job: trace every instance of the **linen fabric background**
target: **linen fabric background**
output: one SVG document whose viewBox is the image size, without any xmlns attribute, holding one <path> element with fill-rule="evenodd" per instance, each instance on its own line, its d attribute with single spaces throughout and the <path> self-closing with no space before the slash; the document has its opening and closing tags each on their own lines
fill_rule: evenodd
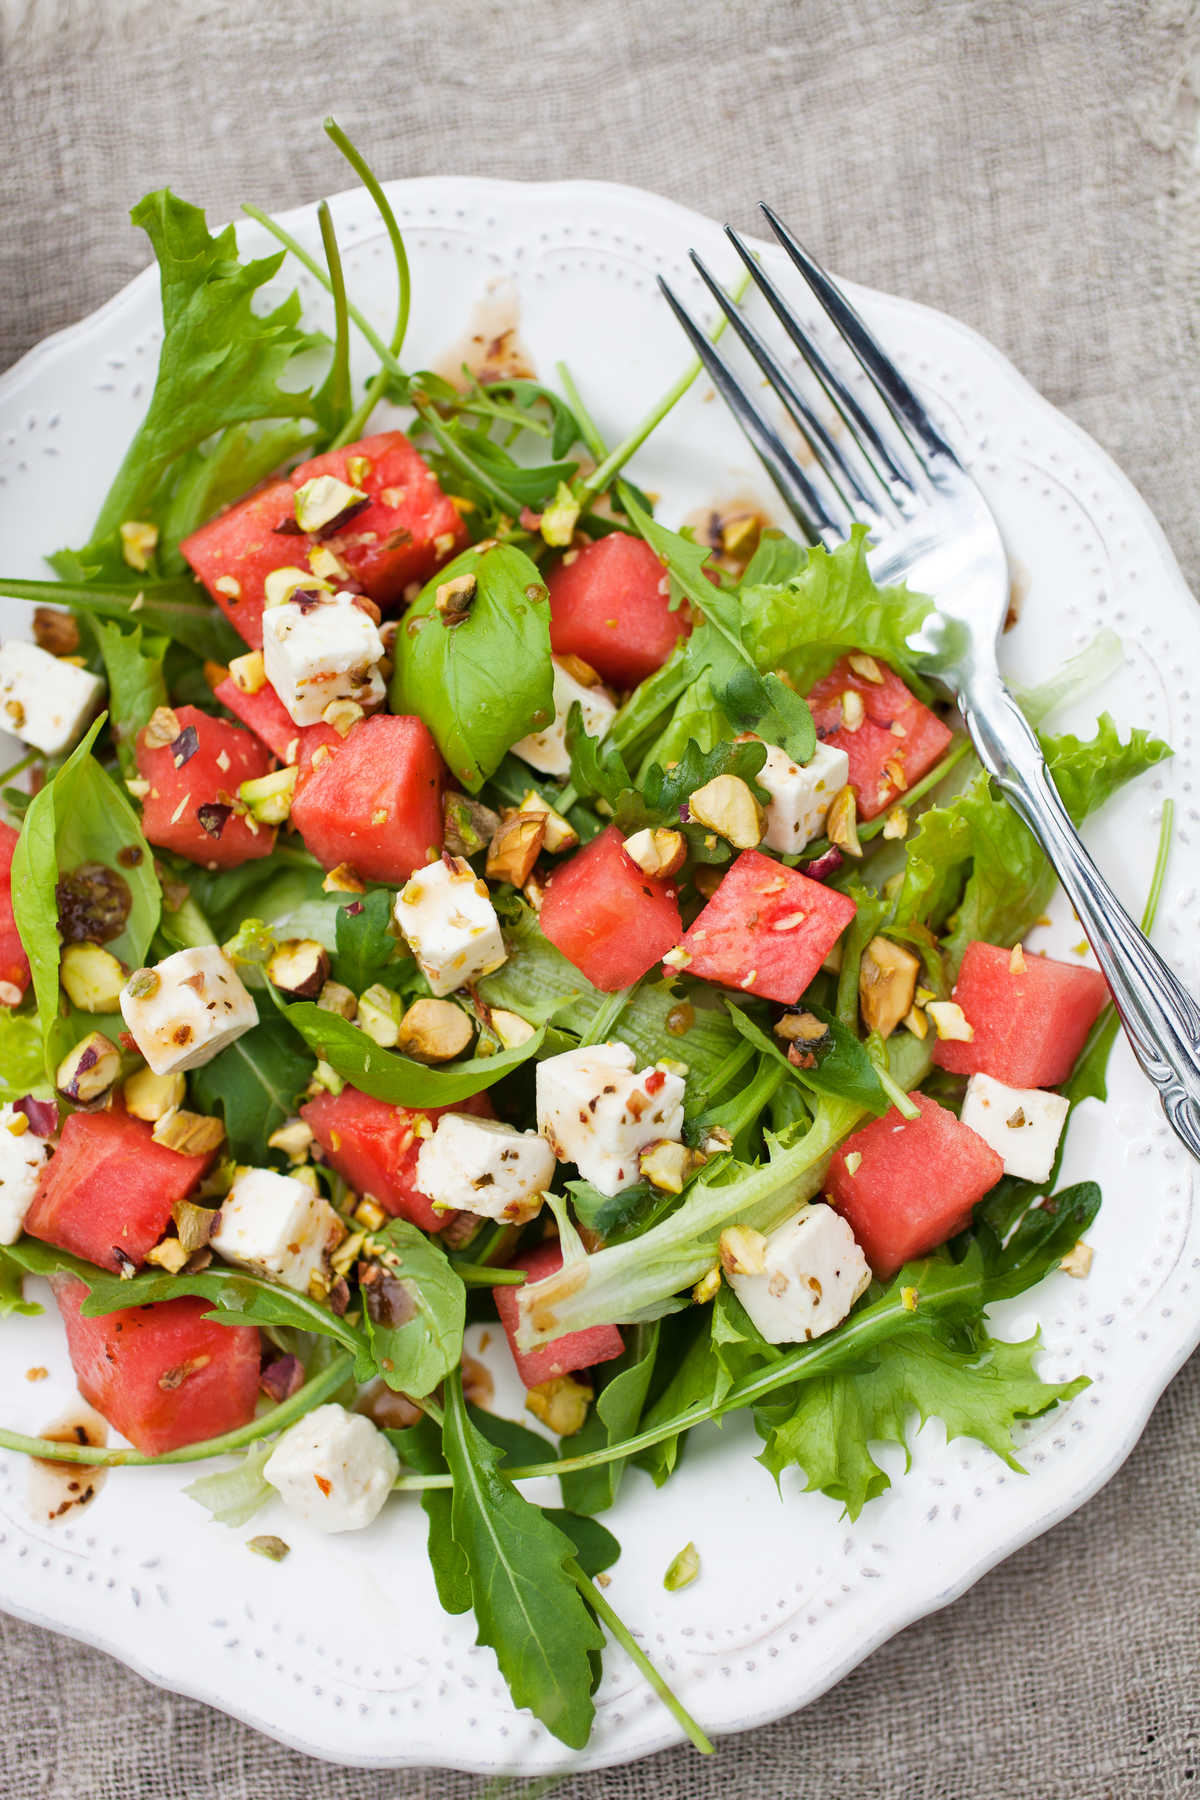
<svg viewBox="0 0 1200 1800">
<path fill-rule="evenodd" d="M 446 172 L 524 177 L 593 176 L 639 184 L 751 229 L 758 197 L 769 197 L 836 271 L 946 309 L 980 330 L 1120 461 L 1156 511 L 1194 588 L 1200 575 L 1200 5 L 1122 0 L 798 0 L 522 0 L 341 0 L 336 6 L 218 0 L 2 0 L 4 162 L 0 193 L 0 364 L 101 303 L 148 259 L 125 211 L 144 190 L 168 181 L 220 221 L 246 198 L 279 210 L 348 184 L 319 124 L 334 111 L 384 176 Z M 562 1800 L 649 1800 L 649 1796 L 838 1796 L 840 1800 L 1082 1800 L 1188 1794 L 1199 1788 L 1200 1366 L 1195 1360 L 1172 1384 L 1127 1466 L 1089 1506 L 1005 1563 L 947 1611 L 913 1626 L 807 1711 L 724 1745 L 711 1763 L 679 1750 L 621 1771 L 564 1780 Z M 405 1800 L 482 1795 L 485 1783 L 439 1770 L 375 1773 L 316 1765 L 203 1706 L 159 1691 L 94 1651 L 0 1616 L 0 1792 L 49 1800 Z"/>
</svg>

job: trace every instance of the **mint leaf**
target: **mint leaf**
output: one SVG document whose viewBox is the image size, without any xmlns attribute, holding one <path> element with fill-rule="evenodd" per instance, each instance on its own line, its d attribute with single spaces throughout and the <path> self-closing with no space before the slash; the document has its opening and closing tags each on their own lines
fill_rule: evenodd
<svg viewBox="0 0 1200 1800">
<path fill-rule="evenodd" d="M 551 722 L 554 715 L 548 596 L 537 566 L 513 545 L 495 544 L 488 550 L 468 549 L 435 576 L 409 608 L 395 644 L 390 703 L 395 711 L 424 719 L 457 780 L 476 793 L 517 739 Z M 469 574 L 477 582 L 467 615 L 455 624 L 447 623 L 437 609 L 436 594 L 443 584 Z"/>
<path fill-rule="evenodd" d="M 418 1400 L 429 1393 L 461 1362 L 465 1313 L 465 1287 L 444 1253 L 426 1234 L 404 1220 L 396 1219 L 371 1235 L 369 1248 L 383 1278 L 363 1286 L 364 1327 L 374 1361 L 387 1385 Z"/>
<path fill-rule="evenodd" d="M 265 1141 L 293 1112 L 313 1072 L 314 1060 L 297 1045 L 293 1036 L 278 1018 L 267 1018 L 190 1075 L 192 1097 L 202 1112 L 223 1116 L 230 1152 L 239 1162 L 261 1162 Z"/>
<path fill-rule="evenodd" d="M 469 1418 L 457 1373 L 446 1382 L 443 1450 L 454 1482 L 451 1515 L 453 1538 L 466 1560 L 480 1644 L 491 1645 L 516 1705 L 529 1708 L 557 1738 L 576 1749 L 586 1744 L 594 1714 L 591 1694 L 596 1675 L 595 1660 L 605 1643 L 602 1635 L 567 1569 L 576 1554 L 576 1543 L 515 1489 L 500 1470 L 501 1457 Z"/>
</svg>

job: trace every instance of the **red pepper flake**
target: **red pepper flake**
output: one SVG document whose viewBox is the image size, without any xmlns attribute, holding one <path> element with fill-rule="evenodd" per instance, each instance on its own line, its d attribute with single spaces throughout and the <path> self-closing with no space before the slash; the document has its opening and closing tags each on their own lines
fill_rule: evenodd
<svg viewBox="0 0 1200 1800">
<path fill-rule="evenodd" d="M 647 1076 L 644 1086 L 647 1094 L 651 1096 L 659 1092 L 665 1084 L 666 1078 L 666 1072 L 656 1069 Z"/>
<path fill-rule="evenodd" d="M 332 1489 L 332 1485 L 329 1479 L 319 1474 L 314 1473 L 314 1481 L 323 1495 L 327 1498 L 331 1493 Z"/>
</svg>

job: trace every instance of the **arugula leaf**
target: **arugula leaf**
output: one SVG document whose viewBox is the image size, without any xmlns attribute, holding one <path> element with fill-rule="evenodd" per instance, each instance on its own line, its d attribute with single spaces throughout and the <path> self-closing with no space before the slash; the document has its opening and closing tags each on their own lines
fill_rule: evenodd
<svg viewBox="0 0 1200 1800">
<path fill-rule="evenodd" d="M 658 1354 L 660 1324 L 656 1322 L 627 1329 L 624 1354 L 599 1373 L 602 1385 L 583 1428 L 559 1447 L 563 1455 L 574 1457 L 603 1445 L 620 1442 L 634 1433 L 641 1418 Z M 589 1515 L 609 1508 L 615 1500 L 624 1467 L 619 1461 L 563 1475 L 560 1479 L 564 1501 L 575 1513 Z"/>
<path fill-rule="evenodd" d="M 911 1463 L 910 1422 L 914 1414 L 921 1425 L 934 1415 L 944 1422 L 948 1438 L 971 1436 L 988 1446 L 1013 1469 L 1022 1468 L 1013 1451 L 1012 1434 L 1018 1420 L 1036 1417 L 1090 1385 L 1084 1376 L 1065 1383 L 1045 1383 L 1034 1370 L 1039 1334 L 1016 1344 L 989 1339 L 981 1352 L 974 1344 L 962 1349 L 934 1335 L 916 1333 L 877 1346 L 874 1367 L 822 1376 L 800 1388 L 795 1407 L 786 1422 L 766 1425 L 766 1446 L 759 1460 L 778 1478 L 784 1468 L 797 1462 L 808 1475 L 808 1491 L 819 1490 L 842 1502 L 853 1520 L 867 1501 L 886 1490 L 891 1480 L 870 1454 L 870 1440 L 900 1444 Z"/>
<path fill-rule="evenodd" d="M 168 696 L 163 666 L 169 640 L 165 636 L 147 635 L 139 622 L 130 633 L 123 631 L 114 622 L 97 620 L 94 627 L 109 683 L 112 733 L 123 774 L 130 775 L 136 768 L 135 739 L 156 708 L 167 704 Z"/>
<path fill-rule="evenodd" d="M 61 552 L 49 559 L 62 576 L 60 582 L 0 578 L 0 593 L 34 604 L 68 605 L 77 612 L 125 625 L 138 623 L 185 646 L 198 657 L 225 663 L 245 649 L 244 643 L 192 578 L 154 581 L 134 585 L 115 579 L 90 587 L 89 580 L 98 577 L 98 571 L 73 552 Z"/>
<path fill-rule="evenodd" d="M 336 937 L 335 978 L 357 994 L 373 984 L 406 972 L 411 973 L 412 965 L 409 959 L 397 968 L 397 942 L 390 930 L 393 895 L 389 890 L 380 888 L 364 894 L 355 911 L 343 904 L 337 910 L 335 927 Z"/>
<path fill-rule="evenodd" d="M 586 1575 L 593 1577 L 611 1567 L 620 1557 L 620 1544 L 613 1534 L 593 1518 L 565 1508 L 543 1508 L 543 1517 L 569 1538 L 575 1547 L 575 1559 Z"/>
<path fill-rule="evenodd" d="M 151 852 L 141 832 L 139 822 L 123 792 L 94 759 L 90 752 L 106 716 L 101 715 L 71 756 L 29 804 L 11 865 L 13 914 L 30 963 L 49 1075 L 53 1076 L 55 1060 L 74 1042 L 69 1021 L 59 1021 L 59 945 L 57 888 L 59 878 L 86 863 L 101 863 L 121 876 L 130 892 L 131 908 L 123 930 L 106 947 L 133 967 L 143 962 L 161 913 L 161 894 Z"/>
<path fill-rule="evenodd" d="M 426 1234 L 404 1220 L 396 1219 L 371 1236 L 371 1249 L 381 1245 L 384 1279 L 364 1287 L 364 1327 L 374 1361 L 387 1385 L 418 1400 L 431 1392 L 461 1360 L 465 1314 L 465 1287 L 444 1253 Z M 395 1293 L 396 1287 L 403 1291 L 403 1301 Z"/>
<path fill-rule="evenodd" d="M 455 1541 L 452 1526 L 452 1489 L 427 1487 L 421 1491 L 421 1504 L 428 1521 L 428 1555 L 440 1603 L 446 1612 L 457 1615 L 467 1612 L 472 1604 L 470 1571 L 466 1555 Z M 405 1464 L 422 1475 L 440 1475 L 449 1472 L 442 1446 L 442 1433 L 427 1414 L 413 1426 L 403 1430 L 388 1429 L 385 1434 Z"/>
<path fill-rule="evenodd" d="M 200 1477 L 185 1488 L 184 1492 L 208 1510 L 215 1522 L 231 1527 L 242 1526 L 275 1496 L 275 1491 L 265 1479 L 262 1470 L 275 1448 L 275 1440 L 267 1440 L 247 1450 L 232 1467 Z"/>
<path fill-rule="evenodd" d="M 489 550 L 468 549 L 434 577 L 410 607 L 396 639 L 390 701 L 394 710 L 424 718 L 455 777 L 473 793 L 498 766 L 513 742 L 551 722 L 554 714 L 548 595 L 536 565 L 513 545 L 495 544 Z M 458 624 L 447 623 L 437 609 L 436 596 L 440 586 L 469 574 L 477 584 L 468 614 Z"/>
<path fill-rule="evenodd" d="M 230 1150 L 237 1161 L 252 1163 L 261 1159 L 262 1147 L 268 1137 L 294 1113 L 299 1097 L 313 1074 L 314 1060 L 297 1046 L 291 1033 L 279 1019 L 268 1017 L 190 1074 L 193 1099 L 203 1112 L 223 1116 Z"/>
<path fill-rule="evenodd" d="M 451 1509 L 453 1537 L 466 1559 L 480 1643 L 492 1646 L 516 1705 L 529 1708 L 556 1737 L 575 1749 L 586 1744 L 593 1718 L 594 1661 L 605 1641 L 567 1568 L 576 1551 L 575 1542 L 520 1495 L 500 1469 L 501 1458 L 469 1418 L 457 1373 L 446 1382 L 443 1449 L 454 1482 Z"/>
<path fill-rule="evenodd" d="M 122 521 L 161 517 L 174 464 L 226 428 L 258 420 L 283 420 L 313 417 L 311 392 L 280 385 L 298 357 L 323 341 L 299 328 L 300 300 L 295 292 L 268 314 L 256 314 L 252 304 L 260 289 L 278 273 L 284 253 L 239 264 L 233 226 L 210 236 L 203 212 L 164 189 L 145 195 L 130 216 L 147 233 L 159 264 L 162 296 L 163 340 L 156 383 L 148 409 L 101 509 L 86 554 L 120 570 L 117 534 Z"/>
<path fill-rule="evenodd" d="M 524 1043 L 512 1049 L 436 1067 L 425 1065 L 394 1051 L 382 1049 L 357 1026 L 307 1001 L 284 1006 L 283 1014 L 323 1061 L 359 1090 L 394 1104 L 420 1108 L 452 1105 L 486 1089 L 538 1053 L 545 1036 L 544 1026 Z"/>
</svg>

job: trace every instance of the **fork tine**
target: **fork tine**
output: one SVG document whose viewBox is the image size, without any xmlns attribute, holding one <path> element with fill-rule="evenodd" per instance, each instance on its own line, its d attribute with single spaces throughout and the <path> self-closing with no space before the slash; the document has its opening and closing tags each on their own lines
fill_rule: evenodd
<svg viewBox="0 0 1200 1800">
<path fill-rule="evenodd" d="M 689 258 L 733 329 L 779 397 L 790 417 L 809 443 L 830 482 L 852 517 L 865 512 L 867 523 L 881 522 L 883 507 L 890 505 L 890 497 L 881 484 L 875 496 L 868 492 L 863 481 L 779 361 L 713 277 L 694 249 Z"/>
<path fill-rule="evenodd" d="M 906 430 L 927 468 L 930 459 L 954 457 L 923 405 L 884 350 L 835 283 L 767 204 L 759 204 L 779 241 L 854 354 L 902 429 Z"/>
<path fill-rule="evenodd" d="M 842 378 L 835 371 L 819 347 L 803 329 L 784 296 L 734 228 L 726 226 L 726 232 L 758 288 L 762 292 L 792 343 L 800 352 L 866 458 L 870 461 L 902 511 L 911 511 L 911 496 L 920 478 L 919 464 L 903 468 L 895 450 L 886 442 L 879 429 Z M 901 438 L 906 452 L 912 450 L 905 439 Z"/>
<path fill-rule="evenodd" d="M 810 541 L 835 545 L 847 535 L 848 526 L 835 521 L 826 502 L 820 497 L 794 455 L 745 392 L 705 332 L 698 327 L 661 275 L 657 283 L 701 362 L 755 450 L 790 511 Z"/>
</svg>

